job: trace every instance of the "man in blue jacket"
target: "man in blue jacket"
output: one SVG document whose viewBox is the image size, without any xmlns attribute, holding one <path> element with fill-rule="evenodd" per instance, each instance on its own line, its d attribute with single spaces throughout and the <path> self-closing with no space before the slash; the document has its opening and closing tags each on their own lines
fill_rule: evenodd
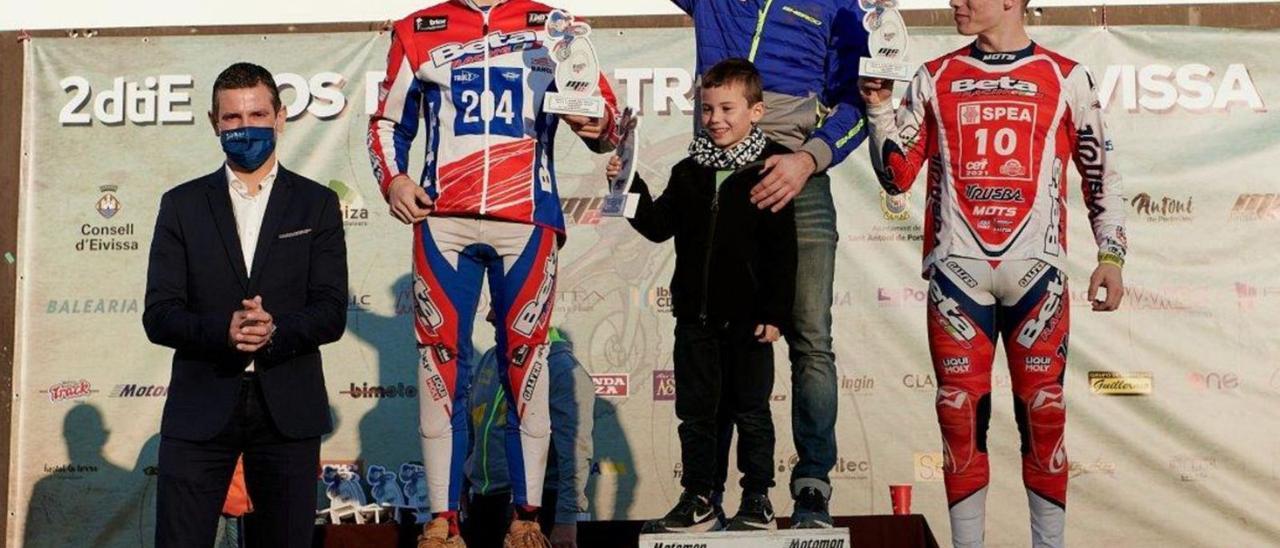
<svg viewBox="0 0 1280 548">
<path fill-rule="evenodd" d="M 777 211 L 794 200 L 798 258 L 793 325 L 785 332 L 792 366 L 792 432 L 799 458 L 789 485 L 796 502 L 792 519 L 796 527 L 831 527 L 828 505 L 831 492 L 829 473 L 836 461 L 835 425 L 838 381 L 832 352 L 831 309 L 837 236 L 835 210 L 826 170 L 844 160 L 866 137 L 862 101 L 857 88 L 859 58 L 867 56 L 867 32 L 863 24 L 865 13 L 856 0 L 672 0 L 694 20 L 697 44 L 697 69 L 699 74 L 724 58 L 741 57 L 751 60 L 763 76 L 767 114 L 759 125 L 768 137 L 795 152 L 771 157 L 764 167 L 766 175 L 752 191 L 752 201 L 759 207 Z"/>
</svg>

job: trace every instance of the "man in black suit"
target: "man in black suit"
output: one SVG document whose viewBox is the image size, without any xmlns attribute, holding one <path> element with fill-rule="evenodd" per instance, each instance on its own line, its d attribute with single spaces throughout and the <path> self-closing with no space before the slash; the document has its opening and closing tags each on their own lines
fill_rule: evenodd
<svg viewBox="0 0 1280 548">
<path fill-rule="evenodd" d="M 162 197 L 150 254 L 143 325 L 151 342 L 175 348 L 169 391 L 161 423 L 156 540 L 157 547 L 209 547 L 214 541 L 217 520 L 238 456 L 244 455 L 246 484 L 255 507 L 245 526 L 250 546 L 310 547 L 313 526 L 320 437 L 332 430 L 318 346 L 339 340 L 345 328 L 347 300 L 346 249 L 338 199 L 331 190 L 279 166 L 274 149 L 286 119 L 274 80 L 266 68 L 239 62 L 222 71 L 214 85 L 211 122 L 228 159 L 216 172 L 175 187 Z"/>
</svg>

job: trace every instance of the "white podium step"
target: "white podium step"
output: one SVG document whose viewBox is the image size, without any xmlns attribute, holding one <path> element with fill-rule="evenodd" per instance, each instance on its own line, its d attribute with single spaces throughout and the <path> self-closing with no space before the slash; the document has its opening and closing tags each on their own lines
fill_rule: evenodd
<svg viewBox="0 0 1280 548">
<path fill-rule="evenodd" d="M 843 528 L 831 529 L 801 529 L 743 532 L 730 532 L 724 531 L 690 534 L 644 534 L 639 537 L 639 548 L 851 548 L 848 529 Z"/>
</svg>

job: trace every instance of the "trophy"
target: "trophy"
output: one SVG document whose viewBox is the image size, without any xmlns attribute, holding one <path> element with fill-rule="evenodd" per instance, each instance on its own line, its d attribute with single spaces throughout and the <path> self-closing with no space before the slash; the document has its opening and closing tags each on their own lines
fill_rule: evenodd
<svg viewBox="0 0 1280 548">
<path fill-rule="evenodd" d="M 590 33 L 590 27 L 586 23 L 576 22 L 572 15 L 557 9 L 548 14 L 546 25 L 552 58 L 557 65 L 554 77 L 558 91 L 545 93 L 543 108 L 544 112 L 559 114 L 577 115 L 598 118 L 604 115 L 605 100 L 595 95 L 600 77 L 598 60 L 592 44 L 587 37 Z"/>
<path fill-rule="evenodd" d="M 636 169 L 636 163 L 638 156 L 638 128 L 640 120 L 629 106 L 624 110 L 619 119 L 617 130 L 621 135 L 616 150 L 616 155 L 621 159 L 621 168 L 618 175 L 609 181 L 609 195 L 605 198 L 601 211 L 601 216 L 634 218 L 636 202 L 629 199 L 628 191 Z"/>
<path fill-rule="evenodd" d="M 868 32 L 868 47 L 871 57 L 860 59 L 859 75 L 863 77 L 905 81 L 911 80 L 913 75 L 913 67 L 905 62 L 907 39 L 906 26 L 898 9 L 898 0 L 860 0 L 860 4 L 867 13 L 863 21 L 863 26 Z"/>
</svg>

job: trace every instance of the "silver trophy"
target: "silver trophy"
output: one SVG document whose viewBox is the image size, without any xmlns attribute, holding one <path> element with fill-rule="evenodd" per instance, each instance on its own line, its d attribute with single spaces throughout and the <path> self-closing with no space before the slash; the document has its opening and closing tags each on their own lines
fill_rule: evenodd
<svg viewBox="0 0 1280 548">
<path fill-rule="evenodd" d="M 911 80 L 913 75 L 912 66 L 905 62 L 908 37 L 905 23 L 898 8 L 898 0 L 861 0 L 861 5 L 867 13 L 862 22 L 869 34 L 868 47 L 871 57 L 861 58 L 859 74 L 863 77 L 907 81 Z"/>
<path fill-rule="evenodd" d="M 591 30 L 586 23 L 576 22 L 573 16 L 561 10 L 554 10 L 548 15 L 546 25 L 552 58 L 556 64 L 555 80 L 558 91 L 545 93 L 543 109 L 546 113 L 576 115 L 598 118 L 604 115 L 605 105 L 604 99 L 596 95 L 600 75 L 599 62 L 588 36 Z"/>
<path fill-rule="evenodd" d="M 622 164 L 618 175 L 609 181 L 609 194 L 604 200 L 601 211 L 602 216 L 633 218 L 637 201 L 631 200 L 628 192 L 635 173 L 639 150 L 638 133 L 640 119 L 629 106 L 620 116 L 617 127 L 620 137 L 615 154 L 620 158 Z"/>
</svg>

